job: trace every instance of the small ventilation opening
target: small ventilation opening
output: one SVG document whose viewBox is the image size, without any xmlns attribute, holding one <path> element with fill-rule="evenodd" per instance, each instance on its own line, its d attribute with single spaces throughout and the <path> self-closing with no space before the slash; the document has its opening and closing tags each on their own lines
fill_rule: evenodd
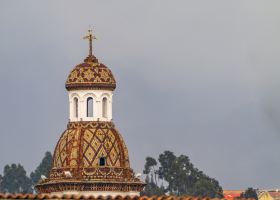
<svg viewBox="0 0 280 200">
<path fill-rule="evenodd" d="M 99 160 L 99 165 L 101 166 L 105 166 L 106 165 L 106 161 L 105 157 L 101 157 Z"/>
</svg>

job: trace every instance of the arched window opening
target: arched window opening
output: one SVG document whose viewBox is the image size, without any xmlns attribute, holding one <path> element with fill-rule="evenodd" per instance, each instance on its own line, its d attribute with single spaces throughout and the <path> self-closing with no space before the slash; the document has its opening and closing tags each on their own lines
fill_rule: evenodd
<svg viewBox="0 0 280 200">
<path fill-rule="evenodd" d="M 93 99 L 94 98 L 91 97 L 87 98 L 87 117 L 93 117 Z"/>
<path fill-rule="evenodd" d="M 74 117 L 78 118 L 78 99 L 76 96 L 74 99 Z"/>
<path fill-rule="evenodd" d="M 101 157 L 99 160 L 99 166 L 105 166 L 106 164 L 106 158 L 105 157 Z"/>
<path fill-rule="evenodd" d="M 105 96 L 102 100 L 102 116 L 105 118 L 107 118 L 107 99 Z"/>
</svg>

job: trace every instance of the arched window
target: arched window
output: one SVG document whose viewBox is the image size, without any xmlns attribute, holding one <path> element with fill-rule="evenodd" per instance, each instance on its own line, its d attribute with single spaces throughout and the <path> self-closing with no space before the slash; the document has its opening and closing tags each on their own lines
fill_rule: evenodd
<svg viewBox="0 0 280 200">
<path fill-rule="evenodd" d="M 73 109 L 74 113 L 74 117 L 78 118 L 78 99 L 76 96 L 74 99 L 74 111 Z"/>
<path fill-rule="evenodd" d="M 107 99 L 105 96 L 102 100 L 102 116 L 105 118 L 107 118 Z"/>
<path fill-rule="evenodd" d="M 94 98 L 91 97 L 87 98 L 87 117 L 93 117 L 93 99 Z"/>
<path fill-rule="evenodd" d="M 106 164 L 106 158 L 105 157 L 101 157 L 99 160 L 99 166 L 105 166 Z"/>
</svg>

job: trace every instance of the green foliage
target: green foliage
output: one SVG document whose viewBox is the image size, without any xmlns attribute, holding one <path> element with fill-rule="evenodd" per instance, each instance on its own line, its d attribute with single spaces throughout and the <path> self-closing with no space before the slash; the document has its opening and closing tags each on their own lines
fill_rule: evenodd
<svg viewBox="0 0 280 200">
<path fill-rule="evenodd" d="M 176 157 L 173 153 L 169 151 L 165 151 L 164 153 L 159 155 L 159 162 L 161 165 L 159 168 L 159 176 L 168 183 L 167 189 L 171 194 L 180 195 L 186 194 L 187 188 L 189 188 L 193 181 L 191 180 L 195 177 L 191 176 L 190 176 L 193 166 L 190 162 L 189 158 L 186 156 L 182 155 L 178 157 Z"/>
<path fill-rule="evenodd" d="M 33 185 L 37 184 L 40 179 L 41 179 L 41 175 L 43 175 L 47 177 L 49 176 L 49 173 L 51 169 L 52 165 L 52 154 L 50 152 L 46 152 L 44 157 L 39 165 L 35 170 L 35 171 L 30 174 L 30 177 Z"/>
<path fill-rule="evenodd" d="M 207 176 L 204 176 L 199 179 L 198 180 L 195 184 L 192 190 L 193 190 L 192 193 L 194 196 L 206 196 L 212 198 L 216 198 L 214 197 L 221 198 L 223 197 L 223 191 L 221 187 L 218 182 L 214 179 Z"/>
<path fill-rule="evenodd" d="M 158 195 L 157 196 L 163 195 L 165 194 L 165 190 L 163 186 L 163 185 L 159 187 L 153 180 L 153 178 L 152 178 L 148 175 L 147 174 L 145 181 L 145 182 L 147 185 L 145 186 L 145 190 L 140 193 L 142 194 L 140 195 L 145 196 L 143 195 L 148 196 Z"/>
<path fill-rule="evenodd" d="M 173 152 L 169 151 L 165 151 L 159 155 L 158 162 L 159 160 L 159 166 L 157 166 L 157 161 L 153 158 L 147 157 L 143 172 L 146 174 L 146 186 L 142 194 L 150 196 L 168 193 L 174 195 L 188 195 L 208 197 L 213 198 L 218 197 L 223 197 L 222 193 L 223 193 L 222 189 L 218 182 L 214 179 L 209 177 L 202 172 L 195 168 L 188 157 L 184 155 L 176 156 Z M 161 181 L 161 186 L 158 185 L 159 181 Z M 166 187 L 162 186 L 165 182 Z"/>
<path fill-rule="evenodd" d="M 258 200 L 258 198 L 257 191 L 251 187 L 250 187 L 243 193 L 241 193 L 240 197 L 245 198 L 252 198 Z"/>
<path fill-rule="evenodd" d="M 44 157 L 38 167 L 37 167 L 35 171 L 30 174 L 30 179 L 26 174 L 26 172 L 23 166 L 19 164 L 6 165 L 4 168 L 4 176 L 0 175 L 0 192 L 17 193 L 32 193 L 34 185 L 41 179 L 41 175 L 45 175 L 47 178 L 49 175 L 49 173 L 52 166 L 52 156 L 50 152 L 46 152 Z"/>
<path fill-rule="evenodd" d="M 141 195 L 151 196 L 154 195 L 162 195 L 166 192 L 164 192 L 164 188 L 163 186 L 159 187 L 157 181 L 158 183 L 158 172 L 155 168 L 157 164 L 157 162 L 154 158 L 150 157 L 147 157 L 143 172 L 146 176 L 145 183 L 147 184 L 144 191 L 141 192 Z"/>
<path fill-rule="evenodd" d="M 145 164 L 143 173 L 145 174 L 149 174 L 151 172 L 151 168 L 157 165 L 157 162 L 154 158 L 150 157 L 146 157 L 146 163 Z"/>
<path fill-rule="evenodd" d="M 13 164 L 11 165 L 6 165 L 4 168 L 4 174 L 2 178 L 1 185 L 1 190 L 2 192 L 15 193 L 28 193 L 32 192 L 32 186 L 30 178 L 26 176 L 26 172 L 23 166 L 19 164 Z"/>
</svg>

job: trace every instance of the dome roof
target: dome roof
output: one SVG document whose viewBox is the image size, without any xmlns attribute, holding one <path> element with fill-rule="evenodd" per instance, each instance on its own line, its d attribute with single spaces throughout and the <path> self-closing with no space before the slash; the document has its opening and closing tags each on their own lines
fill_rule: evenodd
<svg viewBox="0 0 280 200">
<path fill-rule="evenodd" d="M 103 89 L 114 90 L 116 87 L 116 82 L 114 77 L 110 69 L 103 64 L 98 62 L 98 60 L 92 55 L 87 57 L 84 61 L 84 63 L 79 64 L 72 70 L 67 79 L 66 84 L 66 90 L 85 89 Z"/>
<path fill-rule="evenodd" d="M 69 122 L 67 129 L 60 138 L 56 146 L 53 156 L 53 165 L 48 179 L 42 181 L 36 185 L 36 189 L 41 193 L 45 193 L 56 192 L 66 190 L 91 191 L 93 190 L 100 191 L 141 191 L 145 185 L 135 176 L 133 171 L 130 167 L 127 147 L 118 131 L 115 128 L 113 122 L 89 121 L 82 122 Z M 105 165 L 100 165 L 100 159 L 105 159 Z M 71 174 L 67 176 L 67 172 Z"/>
<path fill-rule="evenodd" d="M 99 167 L 99 160 L 102 156 L 106 158 L 106 167 L 112 167 L 129 168 L 129 164 L 128 151 L 124 142 L 121 136 L 115 128 L 113 122 L 98 122 L 70 122 L 66 131 L 62 135 L 57 144 L 55 149 L 53 161 L 53 169 L 64 168 L 86 168 Z"/>
</svg>

